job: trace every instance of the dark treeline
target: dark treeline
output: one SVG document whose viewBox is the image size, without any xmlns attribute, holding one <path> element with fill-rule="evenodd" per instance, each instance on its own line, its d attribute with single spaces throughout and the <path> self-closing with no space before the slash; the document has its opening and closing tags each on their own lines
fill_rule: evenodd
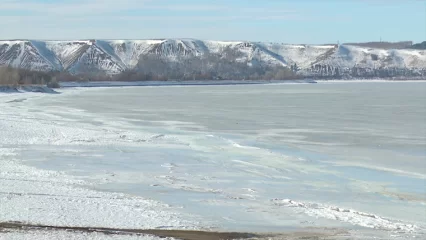
<svg viewBox="0 0 426 240">
<path fill-rule="evenodd" d="M 23 85 L 47 85 L 50 87 L 58 87 L 58 84 L 56 80 L 56 74 L 45 72 L 32 71 L 24 69 L 19 69 L 6 66 L 0 66 L 0 85 L 16 86 Z"/>
<path fill-rule="evenodd" d="M 411 41 L 391 42 L 382 41 L 378 42 L 374 42 L 354 43 L 344 43 L 344 45 L 348 45 L 364 47 L 382 49 L 403 49 L 410 48 L 413 44 L 413 42 Z"/>
<path fill-rule="evenodd" d="M 306 70 L 304 74 L 307 77 L 317 79 L 424 79 L 426 76 L 426 68 L 420 69 L 397 68 L 393 67 L 385 68 L 354 67 L 350 68 L 343 68 L 327 65 L 316 64 L 311 66 L 311 68 Z"/>
<path fill-rule="evenodd" d="M 2 67 L 0 74 L 0 85 L 9 85 L 47 84 L 51 86 L 57 85 L 57 82 L 82 81 L 148 81 L 152 80 L 156 81 L 179 80 L 280 80 L 295 79 L 299 78 L 295 73 L 292 65 L 292 69 L 282 66 L 276 66 L 264 65 L 257 63 L 250 63 L 246 61 L 240 61 L 235 59 L 244 59 L 242 54 L 232 49 L 228 48 L 218 54 L 206 54 L 199 56 L 179 56 L 172 58 L 163 56 L 153 53 L 141 56 L 136 66 L 119 74 L 113 75 L 94 69 L 85 69 L 83 73 L 75 74 L 71 74 L 67 72 L 38 72 L 21 69 L 16 69 L 9 67 Z"/>
<path fill-rule="evenodd" d="M 426 49 L 426 41 L 423 41 L 423 42 L 415 44 L 414 44 L 410 47 L 413 49 L 419 49 L 423 50 Z"/>
<path fill-rule="evenodd" d="M 134 69 L 127 70 L 117 75 L 109 76 L 101 72 L 88 74 L 77 75 L 75 78 L 84 79 L 89 79 L 92 81 L 103 81 L 107 80 L 118 81 L 139 81 L 156 80 L 160 81 L 173 80 L 220 80 L 224 79 L 229 80 L 283 80 L 299 78 L 292 69 L 282 66 L 269 66 L 255 63 L 251 64 L 246 61 L 239 61 L 235 59 L 243 59 L 243 54 L 230 48 L 227 48 L 219 54 L 210 53 L 199 56 L 177 56 L 173 58 L 163 56 L 153 53 L 140 56 L 139 60 Z M 67 81 L 61 77 L 60 81 Z"/>
</svg>

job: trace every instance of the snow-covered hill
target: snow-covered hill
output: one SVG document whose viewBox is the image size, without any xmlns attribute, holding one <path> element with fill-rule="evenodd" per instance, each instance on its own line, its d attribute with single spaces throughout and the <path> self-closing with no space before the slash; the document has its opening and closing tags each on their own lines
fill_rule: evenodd
<svg viewBox="0 0 426 240">
<path fill-rule="evenodd" d="M 336 75 L 354 68 L 369 69 L 364 71 L 374 71 L 374 69 L 404 69 L 412 71 L 426 69 L 426 50 L 402 49 L 395 50 L 375 49 L 357 46 L 341 45 L 294 45 L 275 43 L 206 41 L 191 39 L 158 39 L 156 40 L 92 40 L 70 41 L 46 41 L 20 40 L 0 41 L 0 65 L 4 65 L 41 71 L 67 71 L 74 74 L 85 72 L 101 72 L 109 74 L 117 74 L 127 69 L 134 69 L 141 55 L 152 54 L 157 54 L 169 61 L 177 61 L 182 58 L 189 57 L 197 57 L 211 53 L 220 54 L 226 50 L 232 50 L 239 53 L 235 61 L 266 65 L 297 66 L 297 70 L 306 75 L 329 76 Z"/>
</svg>

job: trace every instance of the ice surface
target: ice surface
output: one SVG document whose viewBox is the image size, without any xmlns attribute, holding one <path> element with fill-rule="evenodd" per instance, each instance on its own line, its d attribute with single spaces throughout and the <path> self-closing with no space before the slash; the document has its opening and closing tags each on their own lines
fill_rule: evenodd
<svg viewBox="0 0 426 240">
<path fill-rule="evenodd" d="M 78 186 L 85 185 L 84 181 L 75 179 L 60 172 L 39 170 L 32 167 L 28 167 L 6 159 L 13 159 L 14 153 L 4 149 L 0 149 L 1 165 L 0 181 L 1 185 L 0 200 L 0 222 L 14 221 L 55 226 L 88 227 L 133 228 L 176 228 L 191 229 L 195 228 L 195 224 L 181 219 L 181 214 L 173 213 L 170 206 L 153 201 L 124 194 L 104 193 L 83 188 Z"/>
<path fill-rule="evenodd" d="M 1 95 L 0 132 L 0 222 L 14 221 L 57 226 L 77 226 L 145 229 L 162 228 L 185 229 L 194 229 L 199 227 L 196 217 L 186 216 L 175 207 L 149 199 L 119 193 L 106 193 L 88 189 L 93 183 L 70 176 L 61 171 L 48 171 L 21 164 L 23 160 L 30 160 L 33 158 L 21 159 L 19 152 L 29 148 L 33 145 L 48 145 L 52 153 L 57 146 L 90 143 L 95 145 L 106 144 L 113 142 L 104 131 L 81 129 L 72 124 L 64 119 L 40 112 L 36 114 L 24 105 L 18 106 L 22 101 L 12 101 L 18 97 L 22 97 L 22 94 Z M 39 94 L 30 93 L 26 94 L 29 102 L 46 96 Z M 74 111 L 81 116 L 80 111 Z"/>
<path fill-rule="evenodd" d="M 27 221 L 31 223 L 85 226 L 194 229 L 200 228 L 242 231 L 282 231 L 286 229 L 331 227 L 349 229 L 355 236 L 376 235 L 381 239 L 421 238 L 425 232 L 424 195 L 426 130 L 424 126 L 426 86 L 424 82 L 410 83 L 345 83 L 302 85 L 182 86 L 64 89 L 58 95 L 25 94 L 26 101 L 15 101 L 23 98 L 22 94 L 0 94 L 0 221 Z"/>
</svg>

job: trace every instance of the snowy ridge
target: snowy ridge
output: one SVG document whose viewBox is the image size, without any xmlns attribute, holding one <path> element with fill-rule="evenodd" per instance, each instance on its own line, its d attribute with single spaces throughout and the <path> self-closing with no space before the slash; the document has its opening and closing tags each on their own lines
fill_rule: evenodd
<svg viewBox="0 0 426 240">
<path fill-rule="evenodd" d="M 332 54 L 330 57 L 318 62 L 320 63 L 333 65 L 343 67 L 352 67 L 356 65 L 361 66 L 375 68 L 386 67 L 409 68 L 424 68 L 426 65 L 426 51 L 422 51 L 409 49 L 389 50 L 379 49 L 375 49 L 353 46 L 340 46 L 335 54 Z"/>
<path fill-rule="evenodd" d="M 293 45 L 277 43 L 243 42 L 206 41 L 193 39 L 159 39 L 157 40 L 87 40 L 65 41 L 45 41 L 23 40 L 0 41 L 0 65 L 6 65 L 40 71 L 67 71 L 74 74 L 97 71 L 112 74 L 116 74 L 128 69 L 134 69 L 141 55 L 154 54 L 161 56 L 171 61 L 177 61 L 181 58 L 188 57 L 197 57 L 210 53 L 219 54 L 228 49 L 240 53 L 236 61 L 246 62 L 251 65 L 261 64 L 266 65 L 296 66 L 303 74 L 314 71 L 329 75 L 336 74 L 336 68 L 342 69 L 357 67 L 376 69 L 388 68 L 409 69 L 424 69 L 426 65 L 426 50 L 402 49 L 389 50 L 345 45 Z"/>
<path fill-rule="evenodd" d="M 51 57 L 43 56 L 44 51 L 37 48 L 35 46 L 41 47 L 41 45 L 36 43 L 34 46 L 30 41 L 8 41 L 4 42 L 0 42 L 0 65 L 8 65 L 20 68 L 30 69 L 42 71 L 50 71 L 59 68 L 55 59 Z"/>
</svg>

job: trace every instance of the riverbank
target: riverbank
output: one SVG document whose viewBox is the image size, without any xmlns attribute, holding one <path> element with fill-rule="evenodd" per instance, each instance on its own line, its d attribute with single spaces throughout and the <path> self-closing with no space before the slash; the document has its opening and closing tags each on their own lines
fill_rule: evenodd
<svg viewBox="0 0 426 240">
<path fill-rule="evenodd" d="M 270 81 L 239 80 L 217 80 L 195 81 L 184 81 L 174 80 L 172 81 L 109 81 L 77 82 L 61 82 L 60 86 L 64 88 L 75 87 L 113 87 L 136 86 L 195 86 L 202 85 L 200 86 L 219 85 L 239 85 L 262 84 L 270 84 L 285 83 L 292 84 L 290 83 L 303 84 L 311 84 L 317 82 L 313 80 L 288 80 L 280 81 L 276 80 Z"/>
<path fill-rule="evenodd" d="M 1 86 L 0 84 L 0 93 L 16 93 L 35 92 L 42 93 L 57 94 L 58 92 L 53 89 L 46 86 L 34 85 L 13 86 Z"/>
<path fill-rule="evenodd" d="M 128 238 L 145 239 L 152 239 L 156 237 L 161 239 L 198 240 L 272 240 L 316 240 L 320 238 L 324 240 L 335 240 L 349 235 L 345 230 L 331 229 L 324 229 L 321 231 L 317 229 L 308 229 L 303 232 L 269 233 L 253 233 L 231 232 L 195 231 L 179 230 L 145 229 L 130 229 L 108 228 L 86 227 L 75 227 L 57 226 L 35 225 L 17 222 L 0 222 L 0 240 L 2 237 L 2 231 L 5 235 L 9 234 L 14 236 L 21 235 L 28 235 L 33 236 L 41 233 L 46 236 L 50 235 L 50 238 L 56 235 L 67 233 L 71 239 L 73 235 L 78 236 L 85 234 L 89 237 L 92 235 L 107 237 L 114 239 Z"/>
</svg>

